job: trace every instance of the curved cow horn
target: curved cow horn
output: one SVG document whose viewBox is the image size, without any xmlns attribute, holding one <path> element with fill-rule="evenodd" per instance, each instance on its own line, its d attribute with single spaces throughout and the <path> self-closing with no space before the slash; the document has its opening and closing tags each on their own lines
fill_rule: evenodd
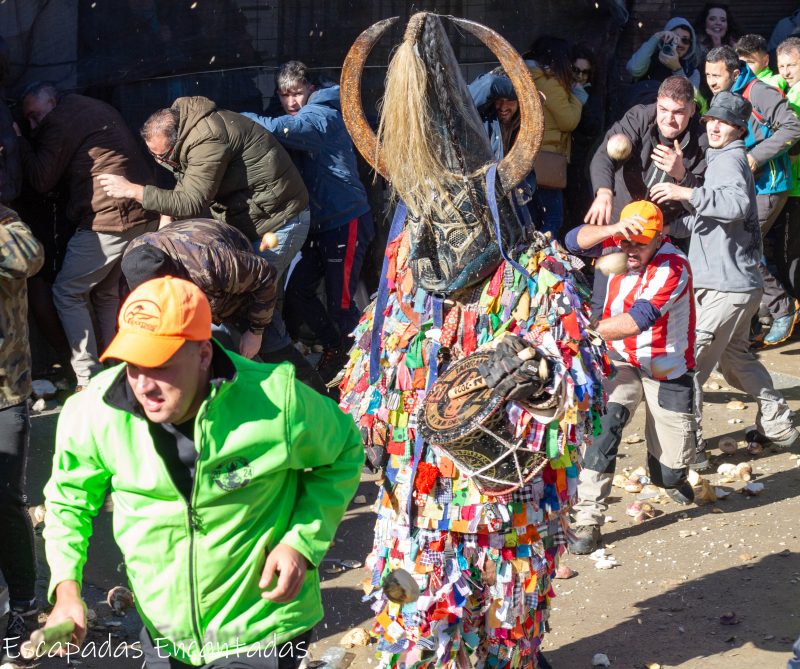
<svg viewBox="0 0 800 669">
<path fill-rule="evenodd" d="M 497 170 L 503 189 L 507 192 L 516 186 L 532 171 L 534 162 L 542 141 L 544 126 L 541 102 L 535 84 L 528 68 L 517 52 L 506 40 L 493 30 L 479 23 L 454 17 L 449 17 L 455 23 L 471 33 L 483 42 L 498 59 L 512 83 L 518 98 L 520 115 L 520 129 L 512 149 L 499 163 Z"/>
<path fill-rule="evenodd" d="M 364 114 L 361 93 L 361 80 L 366 59 L 377 41 L 382 35 L 399 17 L 393 17 L 376 23 L 361 33 L 349 50 L 343 64 L 340 85 L 342 113 L 345 124 L 356 147 L 369 164 L 384 177 L 389 178 L 378 146 L 377 139 Z"/>
</svg>

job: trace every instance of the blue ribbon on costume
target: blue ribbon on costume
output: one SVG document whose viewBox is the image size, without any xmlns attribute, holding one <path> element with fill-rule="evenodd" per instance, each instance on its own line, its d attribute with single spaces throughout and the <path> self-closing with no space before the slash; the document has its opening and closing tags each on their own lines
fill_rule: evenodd
<svg viewBox="0 0 800 669">
<path fill-rule="evenodd" d="M 407 507 L 407 511 L 410 527 L 412 524 L 413 496 L 415 478 L 424 445 L 424 441 L 418 428 L 415 437 L 415 448 L 410 481 L 410 486 Z M 428 392 L 438 377 L 438 353 L 441 346 L 440 342 L 433 340 L 428 356 L 429 371 L 426 383 L 426 392 Z M 431 305 L 434 329 L 441 330 L 443 323 L 443 300 L 441 296 L 431 295 Z"/>
<path fill-rule="evenodd" d="M 500 253 L 504 260 L 510 264 L 513 268 L 524 276 L 530 281 L 534 281 L 534 277 L 524 268 L 509 256 L 504 247 L 501 234 L 499 213 L 496 198 L 496 178 L 497 164 L 493 163 L 488 170 L 486 176 L 487 195 L 488 205 L 493 217 L 496 239 Z"/>
<path fill-rule="evenodd" d="M 378 294 L 374 311 L 370 347 L 369 380 L 371 385 L 377 383 L 380 367 L 380 351 L 381 335 L 385 318 L 385 311 L 388 300 L 388 283 L 387 278 L 389 258 L 385 252 L 382 268 Z M 396 208 L 388 236 L 387 246 L 398 238 L 402 230 L 407 214 L 406 206 L 401 199 Z"/>
</svg>

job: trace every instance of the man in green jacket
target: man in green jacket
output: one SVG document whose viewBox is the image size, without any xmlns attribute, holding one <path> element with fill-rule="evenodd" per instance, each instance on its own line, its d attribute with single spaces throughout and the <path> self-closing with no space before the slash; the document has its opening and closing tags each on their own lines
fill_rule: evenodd
<svg viewBox="0 0 800 669">
<path fill-rule="evenodd" d="M 102 357 L 126 361 L 96 376 L 85 391 L 68 399 L 59 421 L 52 477 L 45 488 L 47 510 L 45 535 L 51 578 L 49 597 L 56 601 L 48 626 L 70 619 L 77 623 L 73 643 L 82 642 L 87 624 L 80 590 L 92 520 L 109 491 L 114 504 L 114 531 L 144 625 L 141 637 L 147 668 L 231 666 L 226 658 L 237 655 L 235 666 L 268 669 L 294 668 L 306 653 L 311 628 L 323 618 L 317 569 L 359 481 L 364 454 L 356 424 L 331 401 L 296 381 L 291 365 L 264 365 L 223 350 L 211 340 L 211 310 L 205 295 L 193 284 L 170 276 L 145 282 L 130 294 L 119 313 L 119 333 Z"/>
</svg>

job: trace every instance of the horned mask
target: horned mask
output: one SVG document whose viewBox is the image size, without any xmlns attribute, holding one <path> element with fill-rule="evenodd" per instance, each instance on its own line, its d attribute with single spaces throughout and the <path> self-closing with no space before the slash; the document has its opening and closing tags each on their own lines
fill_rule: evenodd
<svg viewBox="0 0 800 669">
<path fill-rule="evenodd" d="M 513 148 L 497 165 L 498 182 L 494 193 L 487 192 L 486 173 L 494 161 L 489 139 L 465 83 L 441 21 L 438 15 L 422 12 L 411 17 L 402 42 L 389 63 L 377 137 L 369 127 L 363 111 L 360 89 L 362 70 L 370 50 L 396 18 L 381 21 L 364 31 L 351 47 L 344 64 L 341 85 L 344 120 L 358 150 L 389 183 L 408 210 L 408 228 L 411 240 L 410 264 L 416 285 L 432 293 L 447 294 L 475 284 L 491 274 L 502 259 L 497 236 L 507 250 L 524 241 L 528 230 L 519 219 L 510 195 L 530 172 L 542 138 L 543 122 L 539 96 L 527 67 L 512 46 L 490 28 L 463 19 L 448 17 L 458 26 L 475 35 L 494 52 L 515 87 L 520 109 L 520 130 Z M 496 224 L 488 206 L 492 195 L 496 200 L 499 216 Z"/>
</svg>

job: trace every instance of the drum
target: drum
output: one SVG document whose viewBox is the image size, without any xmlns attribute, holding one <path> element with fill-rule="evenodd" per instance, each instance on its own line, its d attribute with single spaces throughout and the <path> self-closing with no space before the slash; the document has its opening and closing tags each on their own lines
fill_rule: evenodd
<svg viewBox="0 0 800 669">
<path fill-rule="evenodd" d="M 488 359 L 490 352 L 477 352 L 451 365 L 432 386 L 420 408 L 419 428 L 424 439 L 441 450 L 464 473 L 472 478 L 480 490 L 486 494 L 502 494 L 510 492 L 522 486 L 542 469 L 547 461 L 545 453 L 526 450 L 524 439 L 516 440 L 514 426 L 510 424 L 504 410 L 505 399 L 480 383 L 479 365 Z M 473 391 L 454 397 L 450 390 L 456 388 L 475 388 Z"/>
</svg>

